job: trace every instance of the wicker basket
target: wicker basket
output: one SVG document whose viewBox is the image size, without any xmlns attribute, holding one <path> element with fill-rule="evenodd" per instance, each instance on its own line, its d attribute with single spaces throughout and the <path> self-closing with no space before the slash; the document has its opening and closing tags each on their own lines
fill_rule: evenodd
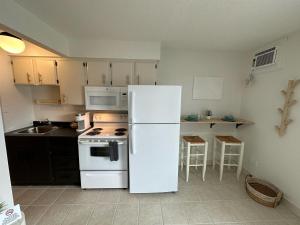
<svg viewBox="0 0 300 225">
<path fill-rule="evenodd" d="M 251 175 L 247 175 L 245 179 L 245 187 L 247 192 L 249 196 L 257 202 L 265 206 L 275 208 L 280 202 L 283 196 L 283 194 L 278 188 L 271 184 L 265 181 L 255 178 Z"/>
</svg>

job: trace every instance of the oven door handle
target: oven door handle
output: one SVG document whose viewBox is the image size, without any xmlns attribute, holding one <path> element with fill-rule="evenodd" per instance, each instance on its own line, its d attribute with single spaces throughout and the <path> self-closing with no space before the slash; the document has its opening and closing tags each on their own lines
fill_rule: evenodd
<svg viewBox="0 0 300 225">
<path fill-rule="evenodd" d="M 108 146 L 109 144 L 109 142 L 94 142 L 84 141 L 80 140 L 79 142 L 78 140 L 78 143 L 83 145 L 98 146 Z M 117 141 L 118 145 L 122 145 L 125 143 L 121 141 Z"/>
</svg>

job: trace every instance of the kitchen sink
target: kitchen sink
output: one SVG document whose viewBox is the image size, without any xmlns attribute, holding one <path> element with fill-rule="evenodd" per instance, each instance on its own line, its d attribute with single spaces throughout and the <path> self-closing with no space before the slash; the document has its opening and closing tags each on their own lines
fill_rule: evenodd
<svg viewBox="0 0 300 225">
<path fill-rule="evenodd" d="M 23 134 L 44 134 L 54 130 L 58 128 L 58 127 L 46 125 L 47 126 L 40 126 L 32 127 L 22 130 L 16 133 Z"/>
</svg>

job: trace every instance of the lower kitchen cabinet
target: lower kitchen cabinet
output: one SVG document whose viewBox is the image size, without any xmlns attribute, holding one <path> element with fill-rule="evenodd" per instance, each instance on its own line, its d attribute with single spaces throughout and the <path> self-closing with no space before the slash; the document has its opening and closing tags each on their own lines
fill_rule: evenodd
<svg viewBox="0 0 300 225">
<path fill-rule="evenodd" d="M 57 137 L 59 138 L 51 137 L 29 136 L 6 136 L 7 153 L 12 185 L 73 185 L 80 184 L 79 162 L 78 155 L 77 138 L 63 137 Z"/>
</svg>

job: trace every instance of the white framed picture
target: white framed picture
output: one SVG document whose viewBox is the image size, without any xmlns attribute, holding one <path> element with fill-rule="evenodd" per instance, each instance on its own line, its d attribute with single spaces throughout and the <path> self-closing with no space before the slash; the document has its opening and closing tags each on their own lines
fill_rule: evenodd
<svg viewBox="0 0 300 225">
<path fill-rule="evenodd" d="M 193 99 L 197 100 L 198 99 L 218 100 L 222 99 L 223 95 L 223 78 L 221 77 L 205 77 L 195 76 L 194 78 L 193 91 Z"/>
</svg>

